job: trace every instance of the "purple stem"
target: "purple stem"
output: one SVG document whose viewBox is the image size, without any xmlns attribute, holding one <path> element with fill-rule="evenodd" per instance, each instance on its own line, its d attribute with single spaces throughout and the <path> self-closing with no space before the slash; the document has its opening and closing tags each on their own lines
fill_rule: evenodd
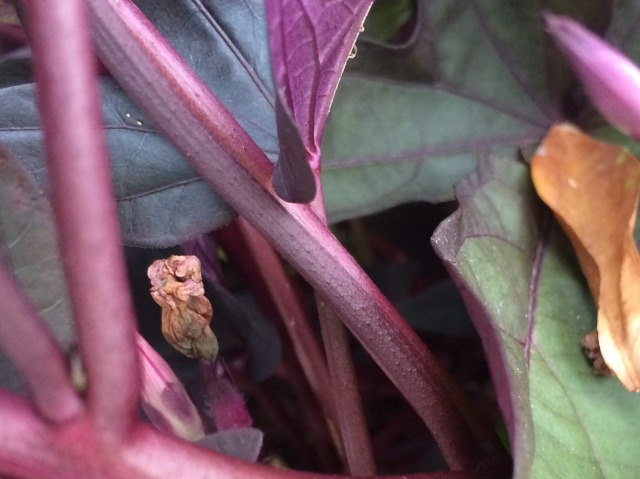
<svg viewBox="0 0 640 479">
<path fill-rule="evenodd" d="M 365 419 L 353 363 L 351 358 L 347 335 L 345 328 L 333 311 L 327 307 L 320 297 L 316 298 L 323 340 L 329 368 L 333 397 L 333 402 L 338 418 L 338 426 L 344 447 L 349 473 L 355 476 L 370 476 L 375 475 L 376 469 L 372 446 Z"/>
<path fill-rule="evenodd" d="M 237 223 L 238 229 L 247 245 L 247 247 L 277 309 L 294 349 L 295 354 L 313 393 L 321 406 L 324 417 L 331 426 L 330 431 L 337 424 L 338 419 L 332 398 L 330 377 L 324 356 L 311 328 L 310 322 L 295 293 L 280 259 L 276 252 L 262 236 L 243 218 L 238 218 Z M 337 450 L 342 451 L 342 446 L 338 441 Z"/>
<path fill-rule="evenodd" d="M 0 305 L 0 346 L 20 372 L 28 385 L 36 405 L 43 416 L 52 421 L 59 422 L 70 420 L 79 414 L 83 408 L 82 402 L 73 387 L 62 352 L 55 340 L 4 264 L 0 263 L 0 290 L 3 296 Z"/>
<path fill-rule="evenodd" d="M 92 422 L 81 422 L 62 428 L 48 425 L 40 420 L 26 401 L 15 395 L 0 390 L 0 473 L 16 477 L 27 477 L 35 479 L 65 478 L 72 479 L 98 478 L 121 479 L 141 478 L 150 479 L 191 479 L 196 477 L 218 479 L 348 479 L 348 476 L 334 476 L 281 469 L 243 461 L 192 445 L 163 434 L 140 422 L 132 429 L 128 440 L 106 451 L 93 433 Z M 487 479 L 494 477 L 490 473 L 470 472 L 445 472 L 439 473 L 379 477 L 379 479 Z"/>
<path fill-rule="evenodd" d="M 119 438 L 129 428 L 137 412 L 140 383 L 135 338 L 135 322 L 121 248 L 116 206 L 112 192 L 109 164 L 102 126 L 96 62 L 91 46 L 88 19 L 84 0 L 55 1 L 24 0 L 33 54 L 38 97 L 44 132 L 54 212 L 58 230 L 65 274 L 71 297 L 72 308 L 88 381 L 88 406 L 102 438 Z"/>
<path fill-rule="evenodd" d="M 429 427 L 452 470 L 474 468 L 485 453 L 504 455 L 492 429 L 472 415 L 468 404 L 450 377 L 420 339 L 332 234 L 320 218 L 306 205 L 284 203 L 273 192 L 270 181 L 273 165 L 219 101 L 129 0 L 88 0 L 94 16 L 94 34 L 101 58 L 125 90 L 146 112 L 152 121 L 210 185 L 263 235 L 309 282 L 350 329 Z"/>
<path fill-rule="evenodd" d="M 376 469 L 372 445 L 364 414 L 362 402 L 345 327 L 334 312 L 326 304 L 320 295 L 316 295 L 317 306 L 323 341 L 329 369 L 333 396 L 333 401 L 338 417 L 338 426 L 344 447 L 350 474 L 358 476 L 375 475 Z M 324 223 L 327 223 L 323 191 L 320 174 L 320 161 L 314 171 L 317 195 L 310 206 Z"/>
</svg>

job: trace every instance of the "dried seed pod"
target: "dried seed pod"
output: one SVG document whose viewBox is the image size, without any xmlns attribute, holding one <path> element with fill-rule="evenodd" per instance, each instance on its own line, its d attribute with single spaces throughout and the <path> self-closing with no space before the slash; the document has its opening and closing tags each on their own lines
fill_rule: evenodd
<svg viewBox="0 0 640 479">
<path fill-rule="evenodd" d="M 179 351 L 189 357 L 198 358 L 214 359 L 218 351 L 217 341 L 209 326 L 212 316 L 212 305 L 204 295 L 204 291 L 199 259 L 194 256 L 174 256 L 164 260 L 155 260 L 148 269 L 148 276 L 151 281 L 151 296 L 162 308 L 162 333 L 169 343 Z"/>
</svg>

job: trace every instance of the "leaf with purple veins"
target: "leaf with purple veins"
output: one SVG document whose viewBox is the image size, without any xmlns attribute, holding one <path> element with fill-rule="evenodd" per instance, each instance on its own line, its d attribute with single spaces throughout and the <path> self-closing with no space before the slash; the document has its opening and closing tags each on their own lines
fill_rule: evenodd
<svg viewBox="0 0 640 479">
<path fill-rule="evenodd" d="M 580 347 L 581 338 L 595 326 L 595 310 L 587 287 L 581 275 L 570 246 L 548 212 L 537 201 L 526 164 L 502 158 L 494 158 L 482 162 L 477 172 L 459 184 L 455 193 L 461 207 L 440 225 L 431 241 L 460 290 L 480 336 L 489 362 L 499 402 L 509 432 L 514 460 L 514 478 L 578 477 L 591 478 L 633 477 L 640 474 L 640 459 L 637 454 L 638 441 L 629 438 L 636 438 L 632 417 L 640 413 L 640 403 L 613 378 L 602 379 L 593 375 Z"/>
<path fill-rule="evenodd" d="M 372 0 L 343 1 L 291 0 L 267 0 L 266 5 L 272 67 L 278 98 L 276 102 L 276 116 L 280 149 L 280 154 L 273 181 L 277 194 L 287 201 L 308 202 L 315 196 L 315 182 L 312 174 L 320 174 L 320 145 L 326 121 L 336 88 Z"/>
</svg>

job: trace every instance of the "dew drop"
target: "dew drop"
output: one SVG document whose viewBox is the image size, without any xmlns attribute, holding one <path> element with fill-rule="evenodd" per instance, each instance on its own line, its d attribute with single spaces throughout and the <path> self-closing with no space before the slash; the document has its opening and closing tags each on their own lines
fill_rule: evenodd
<svg viewBox="0 0 640 479">
<path fill-rule="evenodd" d="M 352 49 L 348 56 L 348 59 L 352 59 L 356 57 L 357 53 L 357 46 L 355 45 L 353 45 Z"/>
<path fill-rule="evenodd" d="M 125 124 L 131 127 L 135 127 L 139 128 L 144 126 L 144 123 L 140 117 L 136 117 L 134 113 L 130 112 L 125 112 L 123 115 L 122 119 Z"/>
</svg>

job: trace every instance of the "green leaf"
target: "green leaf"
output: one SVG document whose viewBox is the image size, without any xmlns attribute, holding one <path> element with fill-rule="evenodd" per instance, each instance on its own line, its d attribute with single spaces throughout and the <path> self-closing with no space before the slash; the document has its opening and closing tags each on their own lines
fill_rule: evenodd
<svg viewBox="0 0 640 479">
<path fill-rule="evenodd" d="M 323 144 L 324 188 L 330 221 L 336 221 L 371 213 L 408 201 L 444 201 L 452 199 L 454 185 L 474 169 L 480 157 L 500 151 L 510 155 L 519 149 L 537 144 L 550 126 L 565 117 L 566 111 L 577 120 L 588 103 L 575 92 L 576 82 L 566 63 L 546 36 L 540 20 L 541 3 L 533 0 L 433 1 L 419 0 L 416 29 L 405 45 L 386 44 L 362 39 L 358 44 L 358 54 L 349 64 L 336 96 Z M 589 0 L 579 3 L 554 0 L 546 5 L 557 12 L 571 14 L 599 32 L 605 30 L 611 18 L 612 3 Z M 616 4 L 617 19 L 631 6 Z M 633 26 L 628 21 L 617 29 L 627 34 Z M 369 23 L 377 23 L 376 11 L 372 11 Z"/>
<path fill-rule="evenodd" d="M 569 245 L 547 210 L 543 208 L 534 193 L 527 165 L 504 158 L 494 158 L 482 162 L 477 173 L 460 183 L 456 191 L 461 208 L 439 227 L 433 238 L 434 245 L 462 292 L 468 309 L 481 336 L 490 364 L 500 404 L 509 432 L 514 458 L 515 478 L 624 478 L 640 476 L 640 456 L 636 453 L 640 444 L 633 419 L 640 414 L 640 401 L 614 378 L 594 377 L 581 351 L 580 342 L 584 335 L 595 327 L 595 308 Z"/>
<path fill-rule="evenodd" d="M 3 151 L 0 151 L 0 230 L 0 248 L 2 260 L 13 273 L 23 290 L 43 317 L 56 338 L 65 349 L 75 341 L 75 337 L 57 243 L 49 204 L 27 173 Z M 5 387 L 18 388 L 21 383 L 18 374 L 3 356 L 0 360 L 0 383 Z"/>
<path fill-rule="evenodd" d="M 560 116 L 559 111 L 547 97 L 543 88 L 545 71 L 543 34 L 536 3 L 499 0 L 488 2 L 446 1 L 421 1 L 417 30 L 409 42 L 401 46 L 387 46 L 360 41 L 356 58 L 352 60 L 338 90 L 323 142 L 323 180 L 329 218 L 335 221 L 375 212 L 404 202 L 418 200 L 437 202 L 452 199 L 454 185 L 475 168 L 479 157 L 498 150 L 512 155 L 518 148 L 537 143 L 551 123 Z M 389 63 L 390 56 L 405 57 L 405 63 L 421 61 L 421 66 L 408 70 Z"/>
<path fill-rule="evenodd" d="M 381 41 L 388 40 L 405 24 L 410 20 L 414 9 L 414 0 L 377 0 L 372 5 L 365 31 L 362 34 L 368 38 L 375 39 Z"/>
</svg>

